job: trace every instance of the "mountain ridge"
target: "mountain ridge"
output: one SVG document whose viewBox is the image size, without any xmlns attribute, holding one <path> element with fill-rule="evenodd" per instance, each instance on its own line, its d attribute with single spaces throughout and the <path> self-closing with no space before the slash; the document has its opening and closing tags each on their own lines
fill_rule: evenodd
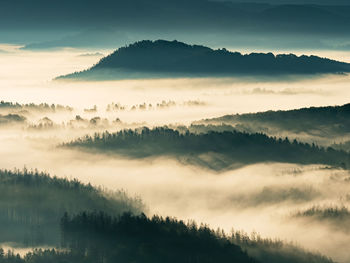
<svg viewBox="0 0 350 263">
<path fill-rule="evenodd" d="M 109 55 L 103 58 L 96 64 L 87 70 L 70 74 L 55 79 L 82 79 L 91 80 L 107 79 L 132 79 L 140 77 L 144 78 L 185 77 L 225 77 L 241 75 L 268 75 L 272 76 L 277 75 L 294 75 L 340 73 L 345 73 L 350 72 L 350 64 L 316 56 L 297 56 L 293 54 L 283 54 L 275 55 L 271 53 L 256 53 L 244 54 L 237 52 L 231 52 L 224 48 L 220 49 L 214 49 L 200 45 L 190 45 L 176 40 L 172 41 L 162 40 L 150 41 L 152 40 L 143 40 L 118 49 Z"/>
</svg>

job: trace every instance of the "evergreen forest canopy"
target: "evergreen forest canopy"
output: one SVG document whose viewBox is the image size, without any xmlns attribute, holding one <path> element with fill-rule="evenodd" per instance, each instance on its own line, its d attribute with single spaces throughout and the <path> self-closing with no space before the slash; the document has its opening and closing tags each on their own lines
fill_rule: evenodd
<svg viewBox="0 0 350 263">
<path fill-rule="evenodd" d="M 153 41 L 145 40 L 120 48 L 113 53 L 103 58 L 95 65 L 89 69 L 84 71 L 58 77 L 57 79 L 82 79 L 89 80 L 149 78 L 178 77 L 216 77 L 238 76 L 242 75 L 246 76 L 257 75 L 276 77 L 276 75 L 296 75 L 336 73 L 341 73 L 350 72 L 350 64 L 315 56 L 297 56 L 292 54 L 286 55 L 275 55 L 271 53 L 253 53 L 246 55 L 236 52 L 231 52 L 225 49 L 214 50 L 205 46 L 191 45 L 176 41 L 169 41 L 161 40 Z"/>
<path fill-rule="evenodd" d="M 60 179 L 56 177 L 51 177 L 45 173 L 24 169 L 23 171 L 17 170 L 12 171 L 6 170 L 0 170 L 0 243 L 5 242 L 12 242 L 28 246 L 47 245 L 58 245 L 60 240 L 59 225 L 60 219 L 65 212 L 74 213 L 78 213 L 81 211 L 105 211 L 113 215 L 117 215 L 126 212 L 141 213 L 144 209 L 143 203 L 137 198 L 131 198 L 123 191 L 109 192 L 81 183 L 77 180 Z"/>
<path fill-rule="evenodd" d="M 53 263 L 108 262 L 122 261 L 127 263 L 136 262 L 211 262 L 270 263 L 332 263 L 332 260 L 319 254 L 308 252 L 299 247 L 278 240 L 264 239 L 255 233 L 250 236 L 241 231 L 233 231 L 230 236 L 219 229 L 215 231 L 203 224 L 199 226 L 194 222 L 185 222 L 174 218 L 154 216 L 149 218 L 143 214 L 137 216 L 127 212 L 117 217 L 101 212 L 82 212 L 75 215 L 64 214 L 60 223 L 60 228 L 62 240 L 61 249 L 35 250 L 22 257 L 10 251 L 6 253 L 0 248 L 0 263 Z"/>
<path fill-rule="evenodd" d="M 23 123 L 26 121 L 26 118 L 23 116 L 16 114 L 10 114 L 4 115 L 0 114 L 0 125 L 16 124 Z"/>
<path fill-rule="evenodd" d="M 29 110 L 34 111 L 32 110 L 39 111 L 51 112 L 62 111 L 66 111 L 70 112 L 73 111 L 73 108 L 68 106 L 64 106 L 59 104 L 51 104 L 51 105 L 46 103 L 36 104 L 35 103 L 21 104 L 17 102 L 14 103 L 5 101 L 1 100 L 3 101 L 0 101 L 0 110 L 11 110 L 9 109 L 16 110 Z"/>
<path fill-rule="evenodd" d="M 191 133 L 187 130 L 184 134 L 176 130 L 164 127 L 160 127 L 152 129 L 146 128 L 131 130 L 124 130 L 119 132 L 113 133 L 106 132 L 102 133 L 97 133 L 93 136 L 88 135 L 84 137 L 63 145 L 65 147 L 76 148 L 89 151 L 104 153 L 113 153 L 133 158 L 139 158 L 163 156 L 172 156 L 182 161 L 203 165 L 215 170 L 226 169 L 233 166 L 263 162 L 283 162 L 305 164 L 319 164 L 330 165 L 345 168 L 349 167 L 350 163 L 350 154 L 344 151 L 336 150 L 330 147 L 326 148 L 319 147 L 314 144 L 302 143 L 295 140 L 291 142 L 288 138 L 283 139 L 270 137 L 261 133 L 252 134 L 234 131 L 225 131 L 221 132 L 211 131 L 199 134 Z"/>
<path fill-rule="evenodd" d="M 115 192 L 108 192 L 83 184 L 76 180 L 60 179 L 41 172 L 24 170 L 0 170 L 0 222 L 1 242 L 5 243 L 10 242 L 30 246 L 55 246 L 55 249 L 36 249 L 22 257 L 10 250 L 6 252 L 0 247 L 0 263 L 62 263 L 113 262 L 120 260 L 128 262 L 206 262 L 277 263 L 281 262 L 292 263 L 332 263 L 332 260 L 319 254 L 309 252 L 295 245 L 277 240 L 266 239 L 255 233 L 250 236 L 241 231 L 233 231 L 230 235 L 219 229 L 215 231 L 204 224 L 198 225 L 193 221 L 186 222 L 168 217 L 164 218 L 156 215 L 150 218 L 141 212 L 145 208 L 139 199 L 129 198 L 123 191 Z"/>
<path fill-rule="evenodd" d="M 217 118 L 207 119 L 193 123 L 196 124 L 230 125 L 232 125 L 237 128 L 256 131 L 263 131 L 267 133 L 274 130 L 285 131 L 300 133 L 306 133 L 315 134 L 332 137 L 346 135 L 350 135 L 350 104 L 346 104 L 341 106 L 314 107 L 283 111 L 270 111 L 257 113 L 243 114 L 227 115 Z"/>
<path fill-rule="evenodd" d="M 350 210 L 346 206 L 342 205 L 338 206 L 334 205 L 323 206 L 319 205 L 315 205 L 307 209 L 301 210 L 295 213 L 293 217 L 297 219 L 305 220 L 306 222 L 321 223 L 324 225 L 329 225 L 333 231 L 339 231 L 343 233 L 350 234 Z M 349 200 L 350 196 L 348 195 L 345 199 Z"/>
</svg>

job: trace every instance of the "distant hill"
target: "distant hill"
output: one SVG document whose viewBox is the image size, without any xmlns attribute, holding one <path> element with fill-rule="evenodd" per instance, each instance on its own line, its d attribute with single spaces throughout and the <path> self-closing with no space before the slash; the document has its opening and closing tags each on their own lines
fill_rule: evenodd
<svg viewBox="0 0 350 263">
<path fill-rule="evenodd" d="M 315 107 L 283 111 L 270 111 L 255 113 L 244 114 L 226 115 L 218 118 L 208 119 L 196 122 L 193 124 L 230 125 L 242 127 L 244 126 L 253 128 L 249 132 L 261 132 L 263 131 L 268 133 L 274 129 L 283 130 L 298 133 L 311 133 L 317 131 L 321 135 L 333 137 L 345 135 L 350 135 L 350 104 L 339 106 Z"/>
<path fill-rule="evenodd" d="M 107 132 L 84 137 L 63 145 L 65 147 L 94 153 L 105 154 L 113 154 L 130 158 L 144 158 L 164 156 L 172 157 L 182 162 L 206 167 L 215 170 L 222 170 L 239 167 L 243 165 L 266 162 L 279 162 L 305 164 L 322 164 L 346 168 L 350 167 L 350 154 L 343 151 L 334 150 L 333 148 L 324 148 L 316 146 L 315 144 L 301 143 L 295 140 L 291 141 L 287 138 L 283 139 L 274 137 L 269 137 L 261 133 L 252 134 L 233 131 L 226 131 L 220 132 L 212 131 L 196 134 L 189 131 L 180 132 L 176 130 L 165 127 L 150 129 L 146 128 L 135 130 L 123 130 L 112 134 Z"/>
<path fill-rule="evenodd" d="M 244 55 L 238 52 L 231 52 L 225 49 L 220 49 L 214 50 L 208 47 L 196 45 L 189 45 L 181 42 L 160 40 L 154 41 L 147 41 L 145 40 L 120 48 L 108 56 L 101 59 L 98 63 L 88 70 L 59 77 L 56 79 L 84 79 L 88 80 L 121 79 L 175 77 L 197 77 L 220 76 L 259 75 L 267 76 L 284 75 L 316 74 L 329 73 L 341 73 L 350 72 L 350 64 L 319 57 L 315 56 L 297 56 L 292 54 L 284 55 L 275 55 L 271 53 L 252 53 L 248 55 Z"/>
<path fill-rule="evenodd" d="M 235 130 L 243 132 L 256 133 L 264 133 L 270 136 L 296 138 L 300 141 L 319 144 L 325 146 L 330 146 L 336 149 L 349 150 L 349 146 L 343 143 L 350 140 L 350 104 L 339 106 L 315 107 L 281 111 L 270 111 L 254 113 L 226 115 L 221 117 L 201 120 L 194 122 L 190 128 L 194 132 L 204 132 L 208 130 L 225 131 L 230 131 Z"/>
</svg>

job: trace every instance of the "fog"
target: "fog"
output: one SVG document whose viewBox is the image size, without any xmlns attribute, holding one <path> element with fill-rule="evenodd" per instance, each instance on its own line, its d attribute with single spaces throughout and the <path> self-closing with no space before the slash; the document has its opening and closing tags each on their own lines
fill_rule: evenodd
<svg viewBox="0 0 350 263">
<path fill-rule="evenodd" d="M 231 114 L 275 110 L 283 110 L 314 106 L 341 105 L 349 102 L 350 94 L 349 84 L 350 77 L 345 75 L 327 76 L 299 79 L 292 77 L 287 80 L 263 80 L 228 78 L 220 79 L 184 79 L 132 80 L 101 82 L 65 82 L 51 81 L 57 76 L 84 69 L 96 63 L 98 58 L 83 54 L 96 54 L 96 50 L 65 50 L 50 52 L 35 52 L 23 51 L 12 45 L 1 45 L 0 49 L 7 52 L 0 53 L 0 82 L 1 100 L 22 103 L 51 103 L 74 107 L 72 111 L 51 111 L 27 109 L 24 113 L 17 109 L 2 109 L 0 114 L 22 114 L 27 118 L 25 123 L 0 125 L 0 168 L 5 169 L 21 168 L 38 169 L 61 177 L 74 178 L 110 189 L 124 189 L 131 195 L 140 195 L 148 207 L 147 214 L 168 215 L 187 220 L 192 219 L 222 228 L 226 231 L 242 229 L 247 232 L 256 231 L 264 236 L 292 241 L 314 251 L 319 251 L 341 262 L 348 262 L 350 258 L 347 248 L 350 241 L 350 234 L 335 228 L 330 224 L 310 218 L 295 218 L 296 213 L 315 206 L 349 206 L 350 173 L 346 170 L 328 168 L 324 166 L 275 163 L 262 163 L 224 172 L 215 172 L 199 166 L 186 165 L 170 158 L 149 158 L 138 160 L 100 154 L 92 154 L 56 147 L 60 144 L 95 131 L 113 131 L 128 127 L 150 126 L 175 124 L 188 125 L 197 120 Z M 64 123 L 64 127 L 54 127 L 50 129 L 29 129 L 27 125 L 37 125 L 45 116 L 58 125 Z M 81 127 L 66 128 L 69 122 L 76 119 L 77 115 L 86 120 Z M 97 116 L 107 119 L 109 125 L 91 126 L 90 120 Z M 125 107 L 107 111 L 107 106 L 112 103 Z M 343 54 L 323 53 L 318 55 L 341 58 Z M 344 53 L 344 60 L 349 61 L 350 53 Z M 98 50 L 101 54 L 108 54 L 110 50 Z M 122 123 L 112 124 L 116 119 L 120 119 Z M 139 107 L 145 103 L 146 108 Z"/>
<path fill-rule="evenodd" d="M 0 85 L 2 93 L 1 100 L 23 103 L 52 103 L 66 105 L 82 110 L 97 105 L 98 109 L 105 111 L 107 105 L 113 102 L 129 106 L 146 103 L 156 104 L 165 101 L 173 101 L 180 105 L 189 100 L 205 102 L 207 105 L 204 111 L 202 107 L 194 107 L 190 110 L 185 107 L 177 107 L 164 111 L 155 111 L 116 113 L 111 116 L 129 122 L 146 122 L 155 124 L 174 123 L 178 122 L 188 124 L 192 121 L 204 118 L 216 117 L 230 113 L 240 113 L 282 109 L 293 109 L 308 106 L 341 105 L 347 103 L 350 93 L 348 88 L 349 76 L 325 76 L 317 78 L 306 79 L 289 78 L 287 82 L 283 80 L 272 80 L 236 79 L 229 78 L 221 79 L 178 79 L 146 80 L 132 80 L 91 83 L 51 81 L 57 76 L 85 69 L 97 62 L 99 58 L 80 55 L 92 52 L 85 50 L 67 50 L 52 52 L 34 52 L 14 50 L 10 48 L 10 53 L 0 54 Z M 100 53 L 107 54 L 111 51 L 105 50 Z"/>
<path fill-rule="evenodd" d="M 73 178 L 78 178 L 84 182 L 110 189 L 126 189 L 130 196 L 140 195 L 148 207 L 147 215 L 159 214 L 165 216 L 173 216 L 183 219 L 193 219 L 199 222 L 205 222 L 214 228 L 220 227 L 229 232 L 232 228 L 249 232 L 256 231 L 265 237 L 279 238 L 283 240 L 292 241 L 314 251 L 319 251 L 341 262 L 347 262 L 350 258 L 350 254 L 345 250 L 350 239 L 350 235 L 341 229 L 337 229 L 318 220 L 295 218 L 294 214 L 317 205 L 342 205 L 349 206 L 349 201 L 346 197 L 349 191 L 349 182 L 345 180 L 350 177 L 350 173 L 344 170 L 328 169 L 321 166 L 305 166 L 289 164 L 274 163 L 252 165 L 239 169 L 222 173 L 217 173 L 198 167 L 188 165 L 184 166 L 174 160 L 164 158 L 137 160 L 132 160 L 104 155 L 95 155 L 67 150 L 56 149 L 50 144 L 55 142 L 50 140 L 9 139 L 2 138 L 0 155 L 2 168 L 24 167 L 33 168 L 49 172 L 60 177 Z"/>
</svg>

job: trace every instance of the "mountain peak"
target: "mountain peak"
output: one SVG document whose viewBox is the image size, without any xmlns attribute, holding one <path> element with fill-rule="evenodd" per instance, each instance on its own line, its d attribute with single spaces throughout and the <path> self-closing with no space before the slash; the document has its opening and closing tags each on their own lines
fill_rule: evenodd
<svg viewBox="0 0 350 263">
<path fill-rule="evenodd" d="M 288 75 L 313 74 L 339 73 L 350 72 L 350 66 L 349 64 L 315 56 L 297 56 L 293 54 L 285 54 L 275 55 L 271 53 L 253 53 L 244 55 L 238 52 L 232 52 L 225 49 L 213 49 L 199 45 L 191 45 L 175 40 L 171 41 L 163 40 L 143 40 L 118 49 L 114 52 L 106 57 L 102 58 L 99 62 L 87 71 L 72 74 L 60 78 L 81 78 L 104 79 L 143 78 L 186 77 L 199 77 L 234 76 L 247 75 L 252 76 L 261 75 L 265 76 Z"/>
</svg>

